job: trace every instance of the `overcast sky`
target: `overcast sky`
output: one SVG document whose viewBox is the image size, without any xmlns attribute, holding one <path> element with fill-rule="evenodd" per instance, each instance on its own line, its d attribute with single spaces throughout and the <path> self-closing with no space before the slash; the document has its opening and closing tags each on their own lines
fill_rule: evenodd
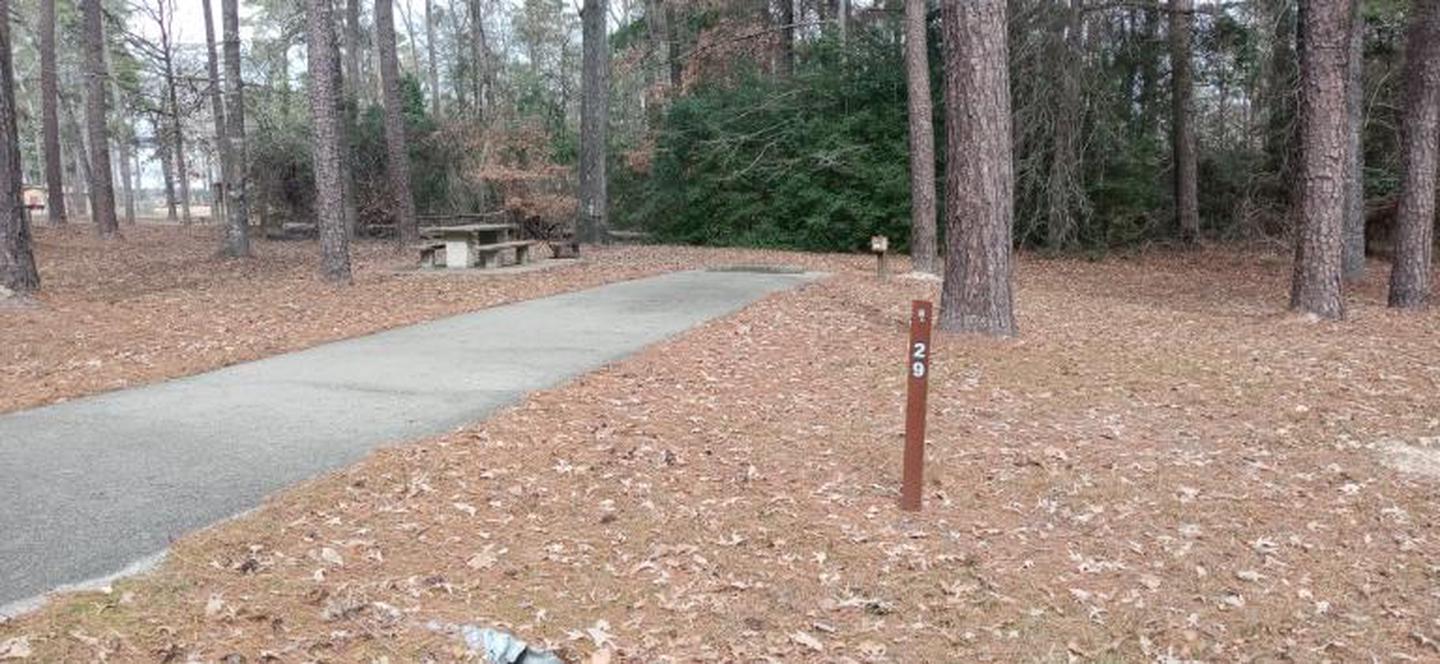
<svg viewBox="0 0 1440 664">
<path fill-rule="evenodd" d="M 174 41 L 183 44 L 203 44 L 205 40 L 204 23 L 202 2 L 208 0 L 175 0 L 174 5 L 175 15 L 173 21 Z M 142 11 L 135 11 L 130 18 L 130 30 L 146 37 L 158 39 L 158 32 L 151 18 Z M 219 0 L 209 0 L 212 4 L 215 24 L 216 40 L 220 39 L 223 31 Z M 253 12 L 243 0 L 240 4 L 240 12 L 242 17 L 250 16 Z M 248 38 L 250 31 L 245 27 L 242 19 L 242 38 Z"/>
<path fill-rule="evenodd" d="M 207 0 L 174 0 L 175 8 L 174 27 L 176 42 L 184 44 L 203 44 L 205 35 L 202 2 Z M 158 37 L 152 21 L 142 12 L 132 13 L 130 29 L 148 37 Z M 415 20 L 423 20 L 423 0 L 398 0 L 397 4 L 409 7 Z M 243 0 L 239 0 L 239 8 L 242 18 L 242 39 L 249 39 L 251 31 L 244 25 L 244 18 L 254 14 L 254 9 Z M 216 36 L 218 41 L 222 32 L 220 0 L 208 0 L 214 13 Z M 402 8 L 398 7 L 395 18 L 397 30 L 403 30 Z M 155 0 L 138 0 L 151 3 Z"/>
</svg>

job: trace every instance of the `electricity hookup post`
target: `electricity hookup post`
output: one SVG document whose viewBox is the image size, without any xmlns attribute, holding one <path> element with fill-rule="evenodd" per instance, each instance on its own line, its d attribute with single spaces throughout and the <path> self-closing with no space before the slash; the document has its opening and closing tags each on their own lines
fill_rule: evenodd
<svg viewBox="0 0 1440 664">
<path fill-rule="evenodd" d="M 887 280 L 889 275 L 887 256 L 888 250 L 888 237 L 881 235 L 877 235 L 871 237 L 871 252 L 877 256 L 877 277 L 882 281 Z"/>
<path fill-rule="evenodd" d="M 932 304 L 927 301 L 917 300 L 912 302 L 912 313 L 910 321 L 910 342 L 906 352 L 907 382 L 906 427 L 900 507 L 906 511 L 919 511 L 922 505 L 924 458 L 928 379 L 931 351 L 931 333 L 933 314 Z"/>
</svg>

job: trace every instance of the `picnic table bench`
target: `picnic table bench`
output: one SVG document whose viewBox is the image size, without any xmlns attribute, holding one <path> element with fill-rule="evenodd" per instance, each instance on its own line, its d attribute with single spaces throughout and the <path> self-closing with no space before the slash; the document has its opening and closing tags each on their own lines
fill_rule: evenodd
<svg viewBox="0 0 1440 664">
<path fill-rule="evenodd" d="M 421 234 L 429 240 L 416 246 L 420 253 L 422 267 L 437 267 L 437 252 L 444 250 L 444 267 L 454 269 L 477 267 L 488 269 L 502 266 L 508 262 L 523 265 L 532 261 L 531 249 L 539 241 L 521 240 L 512 240 L 511 235 L 517 228 L 509 224 L 481 223 L 431 227 L 422 229 Z"/>
</svg>

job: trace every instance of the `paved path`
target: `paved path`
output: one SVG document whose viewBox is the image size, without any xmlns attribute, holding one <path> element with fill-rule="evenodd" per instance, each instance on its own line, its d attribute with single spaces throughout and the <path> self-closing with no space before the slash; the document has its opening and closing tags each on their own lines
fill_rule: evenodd
<svg viewBox="0 0 1440 664">
<path fill-rule="evenodd" d="M 0 416 L 0 614 L 52 589 L 109 575 L 163 552 L 173 538 L 253 507 L 274 490 L 354 461 L 383 444 L 436 434 L 476 420 L 531 391 L 551 386 L 713 318 L 736 310 L 766 294 L 802 283 L 806 276 L 723 272 L 682 272 L 504 306 L 322 346 L 191 377 Z"/>
</svg>

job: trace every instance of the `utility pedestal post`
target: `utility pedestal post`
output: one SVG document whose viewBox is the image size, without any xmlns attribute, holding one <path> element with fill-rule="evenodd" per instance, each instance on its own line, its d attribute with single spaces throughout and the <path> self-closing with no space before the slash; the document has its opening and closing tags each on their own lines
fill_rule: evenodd
<svg viewBox="0 0 1440 664">
<path fill-rule="evenodd" d="M 910 342 L 906 353 L 907 383 L 906 426 L 900 508 L 906 511 L 920 511 L 922 503 L 928 380 L 931 351 L 931 331 L 933 319 L 933 305 L 927 301 L 916 300 L 912 302 L 912 315 L 910 321 Z"/>
<path fill-rule="evenodd" d="M 871 250 L 877 257 L 877 277 L 882 281 L 888 279 L 888 267 L 887 263 L 888 243 L 888 237 L 881 235 L 877 235 L 871 237 Z"/>
</svg>

